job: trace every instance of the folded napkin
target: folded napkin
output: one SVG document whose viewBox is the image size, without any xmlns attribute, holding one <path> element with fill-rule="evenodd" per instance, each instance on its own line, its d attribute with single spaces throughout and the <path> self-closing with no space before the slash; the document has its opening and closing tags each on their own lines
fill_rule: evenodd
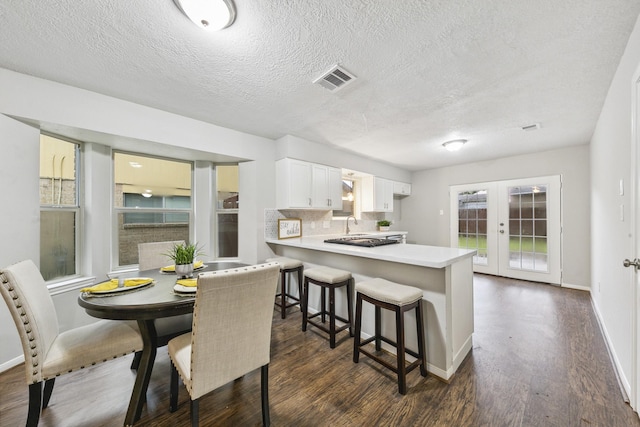
<svg viewBox="0 0 640 427">
<path fill-rule="evenodd" d="M 175 265 L 169 265 L 171 266 L 166 266 L 161 268 L 161 271 L 164 272 L 175 272 Z M 204 265 L 203 261 L 202 261 L 199 260 L 194 262 L 194 269 L 196 269 L 201 267 Z"/>
<path fill-rule="evenodd" d="M 185 279 L 177 280 L 176 283 L 185 287 L 196 287 L 197 285 L 197 278 L 192 278 L 188 279 Z"/>
<path fill-rule="evenodd" d="M 101 292 L 110 291 L 118 288 L 118 278 L 103 282 L 90 287 L 82 288 L 80 292 Z M 136 279 L 125 279 L 124 286 L 129 287 L 138 286 L 145 283 L 147 283 L 151 280 L 148 278 L 138 278 Z"/>
</svg>

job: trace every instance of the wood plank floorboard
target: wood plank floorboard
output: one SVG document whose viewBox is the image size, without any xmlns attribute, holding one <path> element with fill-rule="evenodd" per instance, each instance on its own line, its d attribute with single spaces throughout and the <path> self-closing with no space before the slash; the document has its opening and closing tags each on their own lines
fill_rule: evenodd
<svg viewBox="0 0 640 427">
<path fill-rule="evenodd" d="M 475 327 L 472 350 L 449 385 L 431 376 L 423 379 L 417 369 L 408 375 L 409 392 L 405 397 L 398 394 L 395 375 L 362 355 L 358 364 L 352 362 L 352 341 L 342 333 L 337 348 L 330 350 L 327 338 L 311 325 L 306 333 L 300 331 L 301 313 L 292 308 L 284 321 L 274 309 L 269 387 L 272 426 L 639 426 L 639 417 L 623 399 L 587 292 L 483 275 L 474 275 Z M 129 368 L 132 355 L 57 378 L 49 407 L 42 412 L 41 427 L 122 426 L 135 375 Z M 201 426 L 257 426 L 261 424 L 259 370 L 222 387 L 200 400 Z M 172 414 L 168 412 L 169 372 L 170 362 L 165 348 L 160 348 L 139 426 L 189 426 L 188 394 L 181 385 L 178 411 Z M 0 374 L 0 426 L 23 426 L 26 420 L 28 396 L 22 365 Z"/>
</svg>

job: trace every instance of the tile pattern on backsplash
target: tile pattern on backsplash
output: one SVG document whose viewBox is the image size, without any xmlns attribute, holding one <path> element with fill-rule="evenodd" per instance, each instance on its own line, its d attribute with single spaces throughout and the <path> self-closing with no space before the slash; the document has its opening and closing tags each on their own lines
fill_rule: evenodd
<svg viewBox="0 0 640 427">
<path fill-rule="evenodd" d="M 300 210 L 287 210 L 265 209 L 265 213 L 264 224 L 265 224 L 264 235 L 266 240 L 273 239 L 277 239 L 277 231 L 278 219 L 287 218 L 300 218 L 302 221 L 302 235 L 305 236 L 334 234 L 344 234 L 346 227 L 345 219 L 332 220 L 332 211 Z M 362 213 L 362 218 L 358 220 L 357 225 L 350 219 L 349 226 L 351 233 L 359 233 L 376 231 L 376 225 L 377 221 L 384 218 L 384 213 Z M 330 226 L 327 228 L 323 227 L 326 223 Z"/>
</svg>

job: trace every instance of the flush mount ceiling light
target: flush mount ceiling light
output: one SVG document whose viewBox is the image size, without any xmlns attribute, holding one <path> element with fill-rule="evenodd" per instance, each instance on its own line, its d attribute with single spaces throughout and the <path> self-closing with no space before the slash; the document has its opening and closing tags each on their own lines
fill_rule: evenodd
<svg viewBox="0 0 640 427">
<path fill-rule="evenodd" d="M 208 31 L 215 31 L 223 29 L 231 25 L 234 21 L 236 16 L 236 12 L 233 0 L 174 0 L 174 2 L 183 13 L 193 22 L 199 27 Z"/>
<path fill-rule="evenodd" d="M 448 141 L 442 144 L 442 146 L 446 148 L 449 151 L 456 151 L 460 149 L 467 141 L 466 139 L 459 139 L 455 140 Z"/>
</svg>

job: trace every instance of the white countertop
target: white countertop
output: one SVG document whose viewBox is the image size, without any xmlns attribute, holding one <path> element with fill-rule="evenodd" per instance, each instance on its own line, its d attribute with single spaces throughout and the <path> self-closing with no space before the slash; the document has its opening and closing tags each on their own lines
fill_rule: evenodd
<svg viewBox="0 0 640 427">
<path fill-rule="evenodd" d="M 476 250 L 409 244 L 394 244 L 375 247 L 362 247 L 330 243 L 324 243 L 325 239 L 331 238 L 344 237 L 336 235 L 323 235 L 279 240 L 275 239 L 267 240 L 266 243 L 286 246 L 321 251 L 353 256 L 434 268 L 444 268 L 458 261 L 475 255 Z M 385 233 L 370 233 L 379 236 L 383 234 L 388 235 L 400 234 L 404 232 L 387 232 Z"/>
</svg>

